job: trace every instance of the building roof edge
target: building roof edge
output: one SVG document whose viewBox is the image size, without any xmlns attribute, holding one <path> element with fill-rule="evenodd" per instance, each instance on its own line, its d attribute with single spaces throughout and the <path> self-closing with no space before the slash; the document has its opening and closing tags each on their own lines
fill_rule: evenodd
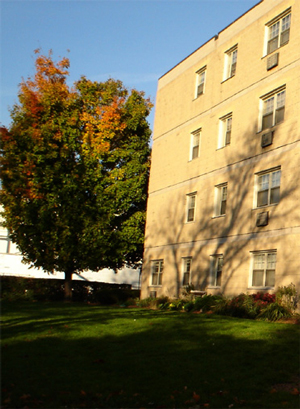
<svg viewBox="0 0 300 409">
<path fill-rule="evenodd" d="M 208 40 L 187 56 L 174 66 L 161 76 L 158 80 L 159 80 L 162 78 L 187 59 L 192 55 L 211 41 L 213 40 L 217 40 L 220 34 L 224 31 L 241 18 L 253 9 L 257 7 L 260 4 L 264 2 L 264 0 L 260 0 L 258 3 L 253 6 L 248 10 L 240 16 L 237 18 L 224 28 L 215 35 Z"/>
</svg>

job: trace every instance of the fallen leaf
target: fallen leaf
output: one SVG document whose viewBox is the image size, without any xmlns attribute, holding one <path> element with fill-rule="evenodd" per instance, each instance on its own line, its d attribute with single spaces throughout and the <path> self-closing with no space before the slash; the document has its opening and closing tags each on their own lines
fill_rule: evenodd
<svg viewBox="0 0 300 409">
<path fill-rule="evenodd" d="M 200 398 L 200 395 L 199 395 L 194 392 L 193 393 L 193 399 L 197 402 L 199 402 Z"/>
<path fill-rule="evenodd" d="M 80 390 L 82 391 L 80 392 L 82 396 L 86 396 L 86 392 L 84 390 Z"/>
<path fill-rule="evenodd" d="M 293 388 L 293 390 L 291 392 L 292 395 L 299 395 L 299 390 L 297 388 Z"/>
</svg>

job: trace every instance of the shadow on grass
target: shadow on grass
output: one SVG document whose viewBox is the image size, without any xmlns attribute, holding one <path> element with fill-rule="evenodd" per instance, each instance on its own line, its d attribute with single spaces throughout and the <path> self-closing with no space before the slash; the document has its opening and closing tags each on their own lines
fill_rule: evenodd
<svg viewBox="0 0 300 409">
<path fill-rule="evenodd" d="M 298 375 L 299 365 L 297 361 L 299 354 L 299 327 L 290 325 L 274 324 L 206 315 L 133 309 L 102 308 L 97 306 L 38 304 L 24 306 L 18 318 L 3 308 L 2 397 L 2 408 L 58 408 L 62 407 L 73 408 L 81 407 L 94 408 L 170 408 L 197 407 L 224 408 L 233 407 L 266 408 L 299 407 L 299 401 L 295 385 L 291 383 L 291 389 L 279 392 L 273 385 L 291 382 L 293 376 Z"/>
</svg>

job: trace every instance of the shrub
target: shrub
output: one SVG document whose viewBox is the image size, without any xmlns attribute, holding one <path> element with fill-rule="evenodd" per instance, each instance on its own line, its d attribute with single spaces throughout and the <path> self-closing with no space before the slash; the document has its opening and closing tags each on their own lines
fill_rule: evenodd
<svg viewBox="0 0 300 409">
<path fill-rule="evenodd" d="M 276 302 L 281 305 L 285 307 L 289 310 L 294 312 L 296 310 L 298 302 L 298 297 L 296 289 L 294 284 L 291 283 L 289 286 L 285 286 L 279 287 L 277 291 L 276 292 Z"/>
<path fill-rule="evenodd" d="M 282 305 L 277 302 L 276 302 L 269 304 L 264 310 L 263 309 L 259 315 L 259 318 L 264 319 L 271 321 L 276 321 L 282 319 L 286 319 L 292 317 L 292 312 L 288 308 L 283 305 Z"/>
<path fill-rule="evenodd" d="M 258 314 L 260 310 L 259 305 L 254 301 L 253 297 L 246 294 L 241 294 L 231 299 L 223 299 L 216 305 L 215 310 L 217 314 L 230 316 L 242 318 L 249 318 L 254 319 Z"/>
<path fill-rule="evenodd" d="M 219 302 L 223 299 L 223 297 L 219 295 L 205 295 L 201 297 L 196 297 L 195 301 L 194 302 L 194 309 L 195 311 L 199 311 L 206 312 L 214 309 Z"/>
</svg>

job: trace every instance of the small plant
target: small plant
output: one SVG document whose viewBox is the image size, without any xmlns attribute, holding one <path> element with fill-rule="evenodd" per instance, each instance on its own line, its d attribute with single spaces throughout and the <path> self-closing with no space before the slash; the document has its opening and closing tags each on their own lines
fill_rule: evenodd
<svg viewBox="0 0 300 409">
<path fill-rule="evenodd" d="M 276 292 L 276 302 L 281 305 L 285 307 L 289 310 L 295 312 L 298 302 L 298 297 L 296 289 L 294 284 L 292 282 L 290 285 L 286 286 L 279 287 L 277 291 Z"/>
<path fill-rule="evenodd" d="M 260 313 L 258 318 L 265 319 L 271 321 L 277 321 L 281 319 L 286 319 L 292 317 L 292 312 L 288 308 L 283 305 L 278 303 L 279 302 L 275 302 L 270 304 Z"/>
</svg>

